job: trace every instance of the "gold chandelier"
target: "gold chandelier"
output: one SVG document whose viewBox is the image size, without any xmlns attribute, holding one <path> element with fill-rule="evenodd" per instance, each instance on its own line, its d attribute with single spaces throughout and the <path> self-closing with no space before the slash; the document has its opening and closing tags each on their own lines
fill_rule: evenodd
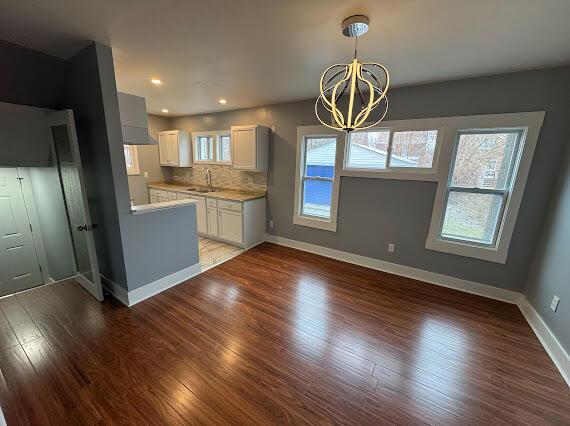
<svg viewBox="0 0 570 426">
<path fill-rule="evenodd" d="M 387 68 L 378 63 L 362 63 L 357 60 L 357 47 L 358 37 L 367 32 L 369 27 L 369 21 L 367 17 L 362 15 L 355 15 L 344 20 L 342 24 L 343 35 L 356 38 L 354 58 L 350 64 L 335 64 L 326 69 L 320 79 L 320 94 L 315 103 L 315 112 L 318 119 L 323 125 L 332 129 L 349 132 L 359 129 L 366 129 L 374 126 L 384 119 L 388 109 L 388 100 L 386 94 L 389 87 L 389 74 Z M 368 121 L 372 112 L 378 112 L 377 118 L 371 123 Z M 330 122 L 322 118 L 330 114 Z M 343 96 L 349 88 L 348 99 Z"/>
</svg>

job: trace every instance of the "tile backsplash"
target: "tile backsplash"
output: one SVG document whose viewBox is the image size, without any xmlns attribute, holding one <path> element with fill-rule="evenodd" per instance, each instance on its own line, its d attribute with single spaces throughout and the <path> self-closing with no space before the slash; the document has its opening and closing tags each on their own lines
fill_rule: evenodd
<svg viewBox="0 0 570 426">
<path fill-rule="evenodd" d="M 267 191 L 267 173 L 249 172 L 236 170 L 228 166 L 214 165 L 204 165 L 196 164 L 191 168 L 172 168 L 173 172 L 173 182 L 201 186 L 206 186 L 206 180 L 205 178 L 207 169 L 210 169 L 212 177 L 212 183 L 214 187 L 246 191 Z"/>
</svg>

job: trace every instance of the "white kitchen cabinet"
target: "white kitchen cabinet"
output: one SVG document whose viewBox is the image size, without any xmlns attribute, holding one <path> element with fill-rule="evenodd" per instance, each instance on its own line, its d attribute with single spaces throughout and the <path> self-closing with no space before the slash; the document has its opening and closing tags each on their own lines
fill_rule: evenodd
<svg viewBox="0 0 570 426">
<path fill-rule="evenodd" d="M 219 237 L 227 241 L 236 243 L 243 244 L 243 213 L 218 208 L 218 225 Z"/>
<path fill-rule="evenodd" d="M 208 237 L 212 238 L 245 248 L 251 247 L 264 241 L 265 236 L 266 198 L 243 201 L 237 201 L 211 198 L 207 196 L 208 212 L 207 216 L 208 226 Z"/>
<path fill-rule="evenodd" d="M 217 237 L 219 235 L 218 230 L 218 211 L 217 207 L 207 207 L 207 233 L 208 235 Z"/>
<path fill-rule="evenodd" d="M 231 126 L 231 135 L 233 162 L 232 168 L 246 171 L 261 172 L 267 172 L 268 168 L 269 137 L 270 133 L 270 129 L 264 126 L 256 125 L 251 125 L 247 126 Z"/>
<path fill-rule="evenodd" d="M 180 130 L 171 130 L 167 131 L 159 131 L 157 135 L 159 144 L 159 155 L 160 165 L 164 166 L 183 167 L 191 167 L 192 163 L 192 154 L 190 137 L 187 132 Z"/>
</svg>

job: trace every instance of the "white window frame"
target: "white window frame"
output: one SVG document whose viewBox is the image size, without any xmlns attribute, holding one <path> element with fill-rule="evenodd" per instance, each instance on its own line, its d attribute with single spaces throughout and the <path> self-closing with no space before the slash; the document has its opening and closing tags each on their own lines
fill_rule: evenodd
<svg viewBox="0 0 570 426">
<path fill-rule="evenodd" d="M 529 172 L 538 137 L 544 118 L 545 112 L 535 112 L 501 114 L 446 118 L 446 129 L 440 161 L 442 165 L 438 173 L 438 186 L 426 245 L 427 249 L 504 264 L 508 255 L 509 247 Z M 445 239 L 439 236 L 443 223 L 449 178 L 454 162 L 454 155 L 458 141 L 458 134 L 462 131 L 488 131 L 493 129 L 502 130 L 517 129 L 523 132 L 513 174 L 511 187 L 502 211 L 502 217 L 494 244 L 490 246 L 464 241 Z"/>
<path fill-rule="evenodd" d="M 295 179 L 295 191 L 294 206 L 293 223 L 297 225 L 305 226 L 333 232 L 336 232 L 337 226 L 337 217 L 340 182 L 340 172 L 342 167 L 344 144 L 344 137 L 343 133 L 329 129 L 324 126 L 299 126 L 297 130 L 296 168 Z M 306 138 L 320 138 L 336 138 L 335 172 L 332 180 L 333 186 L 331 200 L 331 214 L 329 219 L 314 216 L 302 215 L 303 182 L 305 146 Z"/>
<path fill-rule="evenodd" d="M 224 165 L 231 165 L 233 162 L 233 145 L 231 142 L 231 131 L 230 130 L 226 131 L 222 131 L 218 132 L 216 136 L 215 147 L 216 163 Z M 230 160 L 221 160 L 221 139 L 224 135 L 230 138 Z"/>
<path fill-rule="evenodd" d="M 220 161 L 220 140 L 221 136 L 230 136 L 231 141 L 231 130 L 222 130 L 219 131 L 192 132 L 193 156 L 193 162 L 197 164 L 210 164 L 229 165 L 233 164 L 233 147 L 231 148 L 230 161 Z M 199 159 L 199 152 L 200 146 L 197 139 L 201 137 L 212 137 L 212 160 L 203 160 Z"/>
<path fill-rule="evenodd" d="M 445 118 L 434 118 L 432 119 L 395 120 L 382 122 L 378 127 L 368 129 L 365 131 L 386 130 L 390 130 L 387 162 L 386 169 L 363 169 L 353 168 L 348 165 L 349 153 L 350 148 L 347 136 L 346 138 L 343 165 L 341 176 L 406 180 L 429 181 L 437 181 L 439 160 L 445 127 Z M 415 131 L 426 131 L 433 130 L 437 131 L 437 136 L 433 159 L 431 168 L 391 167 L 389 163 L 391 154 L 394 133 L 398 132 Z"/>
<path fill-rule="evenodd" d="M 127 175 L 129 176 L 140 175 L 140 165 L 138 155 L 138 150 L 136 145 L 129 145 L 125 144 L 124 146 L 124 150 L 125 148 L 131 151 L 131 157 L 133 161 L 133 166 L 131 167 L 127 167 L 126 161 L 126 157 L 125 160 L 125 167 L 127 171 Z"/>
</svg>

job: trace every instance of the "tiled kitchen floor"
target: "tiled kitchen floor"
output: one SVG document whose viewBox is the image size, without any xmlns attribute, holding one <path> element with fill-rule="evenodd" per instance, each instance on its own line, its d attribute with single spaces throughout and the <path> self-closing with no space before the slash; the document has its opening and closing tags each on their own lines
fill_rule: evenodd
<svg viewBox="0 0 570 426">
<path fill-rule="evenodd" d="M 231 258 L 236 256 L 244 251 L 242 248 L 237 247 L 213 240 L 201 237 L 199 237 L 199 255 L 202 272 Z"/>
</svg>

